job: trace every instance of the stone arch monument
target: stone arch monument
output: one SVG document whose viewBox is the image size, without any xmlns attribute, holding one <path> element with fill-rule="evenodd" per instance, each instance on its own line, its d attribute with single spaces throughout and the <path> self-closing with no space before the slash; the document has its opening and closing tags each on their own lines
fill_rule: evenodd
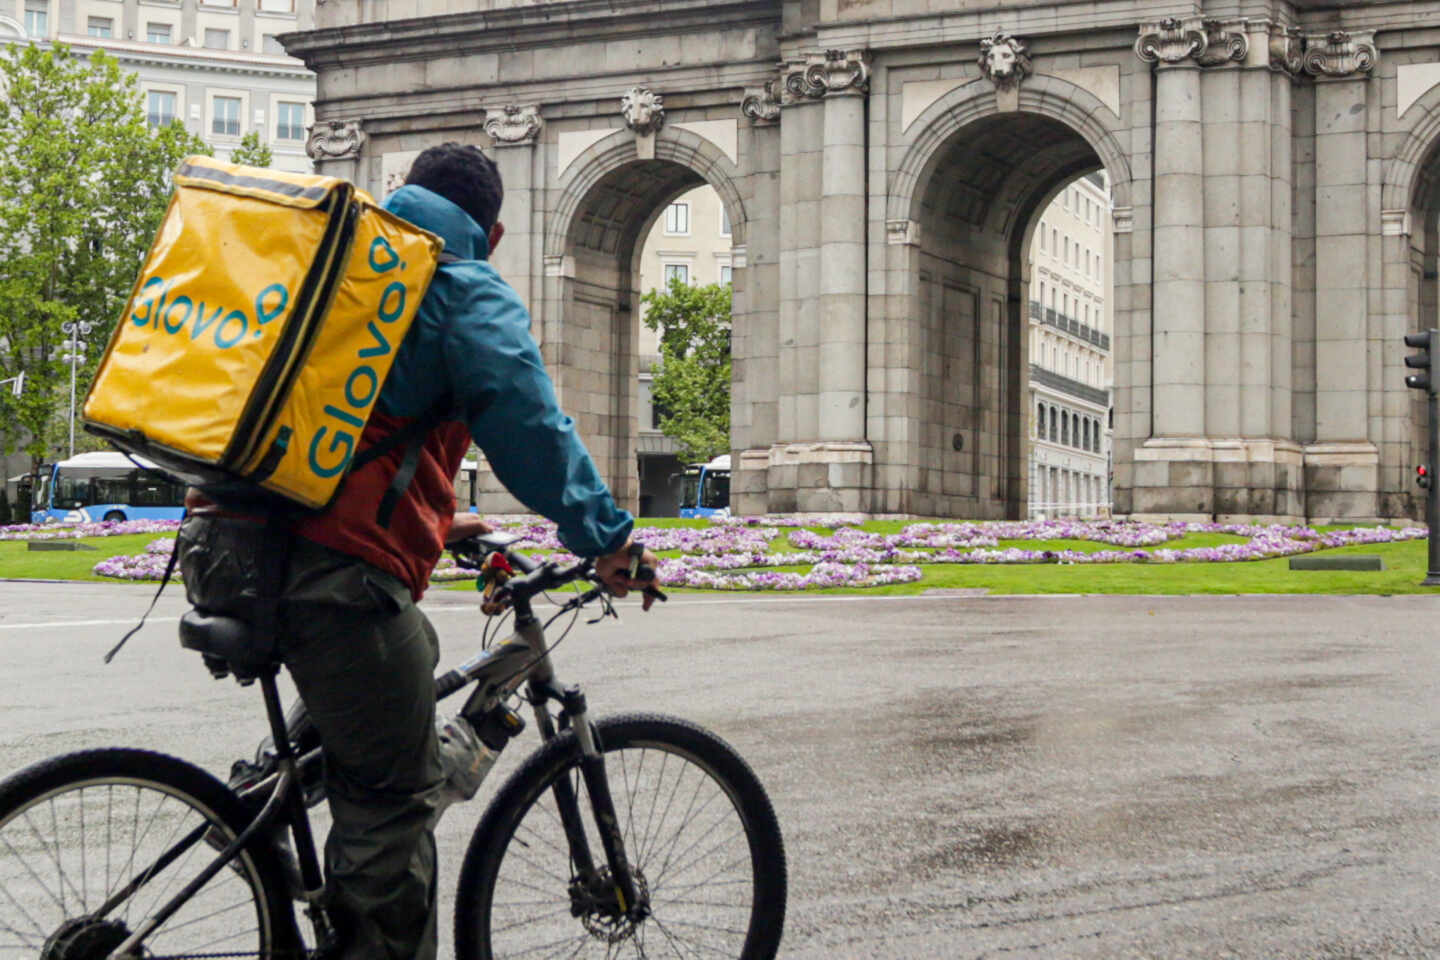
<svg viewBox="0 0 1440 960">
<path fill-rule="evenodd" d="M 734 229 L 733 506 L 738 513 L 857 510 L 990 518 L 1025 516 L 1027 489 L 1028 246 L 1039 212 L 1071 178 L 1103 169 L 1112 188 L 1113 247 L 1104 257 L 1113 285 L 1113 476 L 1116 512 L 1144 516 L 1361 520 L 1419 515 L 1410 473 L 1423 448 L 1423 405 L 1403 386 L 1403 332 L 1440 324 L 1440 41 L 1419 27 L 1437 12 L 1428 4 L 1227 3 L 1183 19 L 1150 20 L 1145 5 L 954 4 L 938 13 L 922 0 L 803 4 L 750 0 L 487 3 L 465 11 L 431 0 L 319 5 L 315 30 L 284 39 L 318 74 L 317 122 L 309 143 L 318 166 L 383 194 L 421 148 L 451 138 L 492 150 L 505 178 L 507 238 L 494 259 L 526 301 L 560 393 L 621 500 L 635 503 L 636 243 L 670 199 L 705 181 L 720 192 Z"/>
</svg>

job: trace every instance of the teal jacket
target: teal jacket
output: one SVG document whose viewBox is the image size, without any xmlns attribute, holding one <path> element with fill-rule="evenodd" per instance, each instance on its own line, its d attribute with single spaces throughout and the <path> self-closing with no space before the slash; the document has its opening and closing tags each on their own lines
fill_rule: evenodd
<svg viewBox="0 0 1440 960">
<path fill-rule="evenodd" d="M 488 261 L 488 238 L 478 223 L 454 203 L 422 187 L 408 184 L 389 196 L 383 204 L 387 210 L 444 238 L 446 251 L 463 259 L 438 270 L 376 402 L 379 413 L 406 418 L 423 416 L 447 396 L 453 398 L 466 425 L 500 482 L 528 508 L 556 522 L 561 542 L 576 555 L 594 557 L 622 548 L 633 527 L 633 515 L 618 507 L 576 431 L 574 421 L 562 411 L 530 330 L 531 318 L 523 302 Z"/>
</svg>

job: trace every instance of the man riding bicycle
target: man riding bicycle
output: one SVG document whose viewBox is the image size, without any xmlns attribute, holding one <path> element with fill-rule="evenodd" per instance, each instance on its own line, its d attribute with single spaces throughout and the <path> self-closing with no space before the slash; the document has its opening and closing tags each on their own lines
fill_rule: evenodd
<svg viewBox="0 0 1440 960">
<path fill-rule="evenodd" d="M 385 209 L 444 238 L 446 252 L 461 258 L 439 270 L 404 341 L 363 435 L 361 452 L 406 431 L 417 435 L 409 451 L 402 442 L 350 473 L 330 509 L 276 530 L 275 523 L 208 501 L 192 490 L 177 550 L 189 601 L 208 611 L 244 615 L 279 595 L 269 612 L 281 653 L 324 743 L 326 790 L 334 822 L 325 850 L 327 900 L 342 930 L 342 957 L 431 959 L 436 953 L 435 848 L 432 827 L 443 776 L 436 736 L 433 670 L 439 657 L 436 631 L 416 605 L 446 544 L 489 531 L 478 515 L 454 513 L 453 480 L 472 441 L 482 449 L 498 479 L 526 506 L 558 523 L 560 541 L 574 554 L 596 559 L 596 570 L 617 596 L 648 584 L 630 577 L 632 515 L 617 506 L 567 416 L 562 413 L 530 330 L 530 315 L 517 295 L 486 260 L 505 233 L 498 217 L 503 191 L 497 167 L 475 147 L 449 143 L 422 152 L 401 188 L 384 201 Z M 653 570 L 656 559 L 646 550 L 639 559 Z"/>
</svg>

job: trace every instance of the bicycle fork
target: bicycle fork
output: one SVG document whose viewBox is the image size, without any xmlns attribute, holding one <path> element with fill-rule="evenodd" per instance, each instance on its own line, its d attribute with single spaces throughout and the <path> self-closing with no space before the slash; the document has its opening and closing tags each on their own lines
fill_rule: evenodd
<svg viewBox="0 0 1440 960">
<path fill-rule="evenodd" d="M 568 777 L 559 777 L 552 789 L 567 840 L 576 878 L 572 890 L 572 913 L 577 916 L 594 907 L 613 907 L 616 913 L 637 923 L 649 914 L 648 897 L 642 895 L 633 869 L 628 859 L 619 822 L 608 783 L 603 752 L 590 723 L 584 694 L 577 688 L 560 689 L 551 682 L 542 685 L 532 683 L 532 692 L 541 694 L 536 700 L 537 725 L 547 742 L 557 734 L 544 702 L 552 698 L 561 704 L 563 713 L 562 723 L 574 729 L 580 753 L 579 766 L 588 794 L 608 873 L 596 867 L 584 826 L 576 790 Z"/>
</svg>

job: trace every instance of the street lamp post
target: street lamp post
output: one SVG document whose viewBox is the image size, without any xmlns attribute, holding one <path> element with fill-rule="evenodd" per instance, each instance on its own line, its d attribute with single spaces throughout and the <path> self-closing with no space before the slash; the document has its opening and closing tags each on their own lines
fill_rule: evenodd
<svg viewBox="0 0 1440 960">
<path fill-rule="evenodd" d="M 69 361 L 71 367 L 69 429 L 69 456 L 74 457 L 75 433 L 75 409 L 77 370 L 78 364 L 83 358 L 87 343 L 79 337 L 87 336 L 93 330 L 93 323 L 86 321 L 65 321 L 60 328 L 69 338 L 61 344 L 68 352 L 61 357 Z"/>
</svg>

